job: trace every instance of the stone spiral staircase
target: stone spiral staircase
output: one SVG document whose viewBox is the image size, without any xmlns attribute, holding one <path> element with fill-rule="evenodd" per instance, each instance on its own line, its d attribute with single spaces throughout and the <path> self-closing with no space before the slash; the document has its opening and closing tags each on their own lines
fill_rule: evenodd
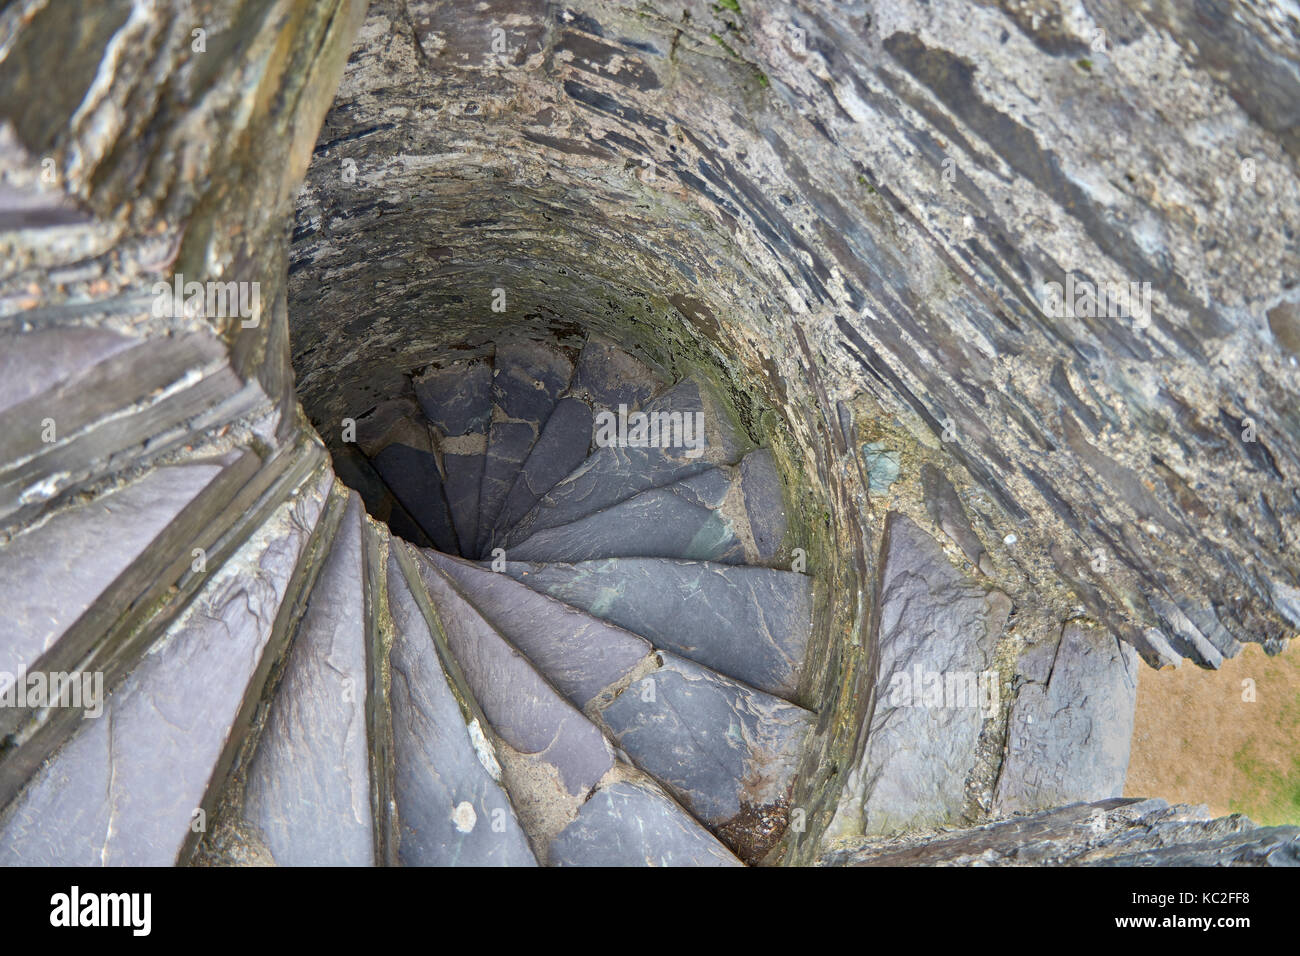
<svg viewBox="0 0 1300 956">
<path fill-rule="evenodd" d="M 0 646 L 0 670 L 14 673 L 105 672 L 107 699 L 7 709 L 0 864 L 272 863 L 294 865 L 732 865 L 761 858 L 787 826 L 792 775 L 813 715 L 795 701 L 812 614 L 808 578 L 773 566 L 786 537 L 781 486 L 767 450 L 753 448 L 709 386 L 691 378 L 668 388 L 628 353 L 593 335 L 578 354 L 532 340 L 504 341 L 413 377 L 413 395 L 384 402 L 356 421 L 357 441 L 337 456 L 361 497 L 337 479 L 314 436 L 298 441 L 275 467 L 253 472 L 249 448 L 188 449 L 183 459 L 144 468 L 33 519 L 0 551 L 0 589 L 17 627 Z M 73 329 L 12 342 L 6 399 L 10 424 L 21 428 L 24 402 L 38 402 L 60 422 L 89 402 L 100 376 L 62 376 L 47 363 L 95 358 L 106 377 L 126 359 L 157 361 L 153 342 L 133 346 Z M 121 410 L 96 414 L 51 450 L 75 474 L 78 448 L 129 441 L 127 424 L 149 413 L 132 400 Z M 596 443 L 602 411 L 636 421 L 638 410 L 666 423 L 659 447 Z M 211 542 L 200 530 L 211 513 L 238 516 Z M 27 584 L 36 566 L 50 587 L 38 593 Z M 45 346 L 25 364 L 13 360 L 34 345 Z M 6 502 L 10 511 L 31 507 L 20 494 Z M 183 395 L 149 405 L 159 415 Z M 27 395 L 37 378 L 55 388 Z"/>
</svg>

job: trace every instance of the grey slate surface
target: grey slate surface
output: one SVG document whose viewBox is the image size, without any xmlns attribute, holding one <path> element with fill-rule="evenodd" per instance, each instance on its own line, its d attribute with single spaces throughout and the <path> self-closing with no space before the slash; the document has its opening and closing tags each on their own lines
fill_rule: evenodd
<svg viewBox="0 0 1300 956">
<path fill-rule="evenodd" d="M 206 463 L 161 467 L 131 484 L 108 493 L 83 506 L 62 513 L 0 548 L 0 603 L 5 608 L 7 637 L 0 645 L 0 671 L 15 674 L 32 667 L 132 562 L 142 555 L 170 523 L 222 471 L 218 464 Z"/>
<path fill-rule="evenodd" d="M 544 494 L 581 464 L 588 456 L 591 446 L 593 422 L 592 410 L 586 402 L 567 396 L 557 403 L 509 492 L 496 522 L 499 537 L 525 515 Z"/>
<path fill-rule="evenodd" d="M 705 416 L 707 445 L 702 454 L 693 457 L 691 448 L 598 447 L 578 469 L 548 492 L 505 540 L 507 548 L 542 530 L 572 522 L 618 503 L 642 491 L 673 483 L 719 464 L 736 462 L 742 454 L 745 440 L 727 420 Z M 687 380 L 657 396 L 644 406 L 647 413 L 684 413 L 706 412 L 698 383 Z"/>
<path fill-rule="evenodd" d="M 1010 813 L 1044 810 L 1074 802 L 1098 800 L 1122 795 L 1129 759 L 1137 691 L 1136 670 L 1140 663 L 1135 649 L 1102 630 L 1084 630 L 1074 624 L 1066 624 L 1048 672 L 1038 680 L 1030 679 L 1020 688 L 1013 703 L 1007 734 L 1006 755 L 997 787 L 995 807 L 1001 812 Z"/>
<path fill-rule="evenodd" d="M 546 565 L 506 562 L 506 573 L 540 591 L 644 637 L 658 647 L 686 657 L 751 686 L 788 699 L 795 695 L 811 625 L 810 581 L 802 575 L 763 568 L 660 559 L 619 558 L 576 563 Z"/>
<path fill-rule="evenodd" d="M 291 576 L 321 512 L 332 475 L 281 507 L 213 577 L 150 653 L 108 699 L 102 716 L 88 721 L 41 769 L 0 818 L 0 865 L 170 866 L 191 834 L 191 819 L 208 791 L 213 771 L 237 730 L 236 720 L 246 695 L 260 695 L 261 687 L 248 687 L 256 673 Z"/>
<path fill-rule="evenodd" d="M 345 515 L 317 579 L 293 643 L 257 749 L 246 774 L 243 810 L 244 821 L 256 828 L 277 864 L 290 866 L 368 866 L 376 863 L 366 708 L 369 689 L 362 558 L 362 511 L 358 495 L 351 491 Z"/>
<path fill-rule="evenodd" d="M 462 552 L 474 554 L 478 536 L 479 493 L 483 475 L 488 431 L 492 415 L 492 365 L 488 354 L 455 361 L 445 368 L 429 370 L 414 381 L 415 392 L 426 417 L 443 438 L 477 437 L 479 442 L 459 442 L 460 452 L 443 446 L 444 492 Z M 476 444 L 478 451 L 468 451 L 469 446 Z"/>
<path fill-rule="evenodd" d="M 390 655 L 394 778 L 399 862 L 408 866 L 536 866 L 536 859 L 500 780 L 500 767 L 489 751 L 484 727 L 469 725 L 449 683 L 426 622 L 395 559 L 390 557 L 388 568 L 389 609 L 396 629 Z"/>
<path fill-rule="evenodd" d="M 536 763 L 554 768 L 568 794 L 585 795 L 614 764 L 614 756 L 599 730 L 550 686 L 519 651 L 512 646 L 473 608 L 425 554 L 417 554 L 421 576 L 436 607 L 449 646 L 480 706 L 494 729 L 508 745 Z"/>
<path fill-rule="evenodd" d="M 711 469 L 674 484 L 646 491 L 569 524 L 546 529 L 507 549 L 507 558 L 520 561 L 575 562 L 599 558 L 629 557 L 674 558 L 738 564 L 745 560 L 743 542 L 719 508 L 729 487 L 728 476 L 720 469 Z"/>
<path fill-rule="evenodd" d="M 887 517 L 886 548 L 879 595 L 879 693 L 863 760 L 856 770 L 867 786 L 862 808 L 865 833 L 876 834 L 951 824 L 965 804 L 965 781 L 976 760 L 976 744 L 986 715 L 980 705 L 977 683 L 991 669 L 993 649 L 1009 612 L 1010 600 L 998 592 L 987 592 L 953 567 L 937 543 L 906 516 L 894 512 Z M 936 686 L 943 688 L 941 697 L 927 695 Z"/>
<path fill-rule="evenodd" d="M 617 410 L 618 405 L 625 403 L 631 410 L 643 405 L 660 385 L 654 373 L 638 360 L 606 338 L 593 334 L 585 344 L 576 364 L 572 386 L 573 393 L 587 398 L 594 410 Z"/>
<path fill-rule="evenodd" d="M 576 819 L 554 838 L 549 849 L 550 864 L 558 866 L 738 866 L 742 864 L 727 849 L 663 793 L 647 782 L 618 781 L 598 790 L 582 807 Z"/>
<path fill-rule="evenodd" d="M 737 816 L 744 806 L 763 807 L 786 797 L 802 744 L 814 718 L 810 712 L 771 695 L 746 687 L 681 657 L 661 652 L 662 666 L 633 683 L 600 713 L 619 747 L 644 771 L 668 789 L 694 816 L 712 825 L 723 825 Z"/>
<path fill-rule="evenodd" d="M 87 327 L 56 327 L 26 331 L 10 331 L 0 334 L 0 413 L 33 397 L 82 376 L 88 368 L 117 353 L 139 344 L 138 340 L 125 337 L 109 330 Z"/>
<path fill-rule="evenodd" d="M 775 557 L 786 535 L 788 524 L 780 480 L 771 452 L 766 449 L 760 449 L 745 456 L 739 465 L 745 512 L 759 561 L 768 562 Z"/>
<path fill-rule="evenodd" d="M 380 450 L 373 460 L 376 469 L 397 498 L 439 549 L 455 553 L 458 549 L 455 531 L 435 457 L 431 452 L 394 441 Z"/>
<path fill-rule="evenodd" d="M 452 578 L 476 609 L 508 640 L 571 702 L 582 708 L 602 690 L 623 678 L 653 650 L 650 644 L 642 638 L 535 591 L 503 573 L 498 573 L 446 556 L 430 553 L 427 557 Z"/>
</svg>

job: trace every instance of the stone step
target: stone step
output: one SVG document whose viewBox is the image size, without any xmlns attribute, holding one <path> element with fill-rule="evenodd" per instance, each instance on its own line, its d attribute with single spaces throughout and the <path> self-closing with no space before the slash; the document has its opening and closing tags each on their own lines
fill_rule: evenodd
<svg viewBox="0 0 1300 956">
<path fill-rule="evenodd" d="M 257 834 L 259 844 L 278 866 L 367 866 L 376 863 L 375 819 L 371 805 L 369 716 L 372 662 L 369 647 L 374 634 L 367 624 L 362 545 L 364 513 L 356 492 L 349 492 L 345 515 L 318 577 L 294 639 L 253 758 L 244 777 L 240 830 Z"/>
<path fill-rule="evenodd" d="M 597 448 L 574 472 L 545 494 L 533 509 L 518 522 L 502 542 L 507 550 L 542 530 L 568 524 L 619 503 L 640 492 L 667 485 L 721 464 L 735 464 L 750 446 L 748 440 L 725 412 L 720 401 L 696 382 L 688 379 L 649 401 L 642 411 L 660 424 L 658 441 L 670 447 L 642 447 L 619 445 L 620 440 L 641 437 L 634 433 L 637 412 L 629 410 L 625 422 L 618 420 L 604 436 L 597 422 L 596 442 L 613 442 Z M 702 446 L 696 439 L 697 415 L 703 415 L 704 439 Z M 689 437 L 691 447 L 682 444 Z M 662 417 L 677 414 L 676 419 Z"/>
<path fill-rule="evenodd" d="M 682 811 L 680 807 L 660 790 L 644 779 L 616 780 L 599 789 L 580 808 L 576 818 L 557 835 L 550 845 L 549 865 L 622 867 L 631 866 L 738 866 L 742 864 L 725 846 Z"/>
<path fill-rule="evenodd" d="M 530 452 L 506 498 L 488 546 L 489 550 L 518 521 L 531 510 L 541 497 L 583 462 L 590 452 L 593 426 L 593 411 L 587 403 L 577 398 L 567 397 L 559 401 Z"/>
<path fill-rule="evenodd" d="M 403 507 L 413 518 L 435 547 L 453 553 L 459 553 L 459 545 L 437 460 L 429 443 L 426 430 L 423 440 L 413 422 L 410 435 L 388 444 L 371 457 L 375 469 Z"/>
<path fill-rule="evenodd" d="M 474 553 L 478 538 L 479 496 L 485 462 L 488 432 L 492 417 L 492 350 L 489 345 L 475 353 L 442 366 L 428 368 L 414 380 L 415 393 L 427 419 L 438 437 L 444 472 L 444 489 L 459 543 L 467 553 Z"/>
<path fill-rule="evenodd" d="M 160 866 L 188 860 L 224 788 L 227 772 L 244 740 L 271 667 L 286 645 L 301 594 L 309 587 L 315 556 L 323 552 L 332 518 L 323 515 L 333 475 L 317 473 L 292 501 L 284 503 L 212 577 L 152 651 L 102 704 L 102 713 L 83 724 L 38 772 L 0 817 L 0 865 Z"/>
<path fill-rule="evenodd" d="M 386 524 L 393 533 L 421 547 L 430 547 L 434 544 L 385 482 L 371 461 L 354 444 L 346 443 L 335 447 L 331 452 L 335 471 L 341 482 L 359 493 L 369 515 Z"/>
<path fill-rule="evenodd" d="M 0 414 L 0 523 L 9 528 L 31 523 L 53 502 L 111 472 L 118 472 L 143 454 L 156 455 L 207 429 L 245 414 L 267 400 L 258 385 L 244 383 L 231 366 L 224 344 L 207 334 L 189 334 L 123 346 L 111 340 L 75 338 L 68 344 L 72 354 L 94 364 L 59 378 L 50 387 L 38 390 L 34 380 L 24 374 L 8 394 L 13 403 Z"/>
<path fill-rule="evenodd" d="M 448 556 L 432 553 L 427 556 L 455 581 L 461 592 L 496 630 L 521 651 L 567 699 L 601 724 L 632 762 L 662 785 L 691 812 L 749 858 L 761 856 L 785 828 L 789 789 L 801 744 L 814 718 L 810 712 L 653 647 L 646 640 L 529 588 L 515 579 Z"/>
<path fill-rule="evenodd" d="M 498 342 L 495 354 L 492 386 L 493 414 L 489 431 L 480 497 L 476 554 L 485 555 L 491 541 L 497 518 L 523 465 L 572 376 L 573 366 L 569 357 L 559 350 L 526 340 Z"/>
<path fill-rule="evenodd" d="M 584 345 L 576 364 L 570 394 L 586 401 L 593 410 L 616 410 L 621 403 L 631 409 L 640 408 L 659 390 L 661 383 L 658 377 L 645 365 L 607 338 L 592 333 Z"/>
<path fill-rule="evenodd" d="M 756 861 L 772 847 L 788 825 L 790 791 L 802 746 L 815 720 L 813 713 L 768 693 L 755 690 L 696 663 L 662 650 L 655 655 L 659 666 L 644 671 L 611 702 L 598 704 L 596 712 L 617 746 L 640 768 L 661 784 L 697 818 L 705 823 L 748 862 Z"/>
<path fill-rule="evenodd" d="M 745 562 L 744 531 L 736 527 L 723 506 L 733 489 L 739 498 L 740 490 L 731 469 L 713 468 L 676 483 L 642 492 L 599 512 L 565 525 L 543 530 L 507 550 L 509 560 L 541 562 L 575 562 L 599 558 L 620 557 L 675 558 L 737 564 Z"/>
<path fill-rule="evenodd" d="M 539 861 L 547 865 L 650 865 L 703 858 L 734 859 L 729 852 L 650 780 L 617 759 L 602 732 L 571 704 L 483 617 L 426 553 L 415 552 L 420 576 L 436 609 L 442 633 L 468 684 L 501 740 L 504 779 Z M 647 838 L 632 839 L 631 834 L 662 834 L 662 842 L 647 844 Z M 632 784 L 637 793 L 620 799 L 621 784 Z"/>
<path fill-rule="evenodd" d="M 396 846 L 397 860 L 405 866 L 536 866 L 536 860 L 504 788 L 500 764 L 488 736 L 485 720 L 453 690 L 455 684 L 439 656 L 424 609 L 418 606 L 423 587 L 408 584 L 399 554 L 401 546 L 394 541 L 388 564 L 388 607 L 394 627 L 390 656 Z"/>
<path fill-rule="evenodd" d="M 665 559 L 615 558 L 567 564 L 505 563 L 504 572 L 543 593 L 648 639 L 657 647 L 676 653 L 746 684 L 788 700 L 795 699 L 811 625 L 811 582 L 805 575 L 765 568 Z"/>
</svg>

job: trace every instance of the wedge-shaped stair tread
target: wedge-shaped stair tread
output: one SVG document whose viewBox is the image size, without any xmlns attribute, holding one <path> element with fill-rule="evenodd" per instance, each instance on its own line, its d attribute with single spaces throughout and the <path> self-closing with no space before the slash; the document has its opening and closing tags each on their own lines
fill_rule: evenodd
<svg viewBox="0 0 1300 956">
<path fill-rule="evenodd" d="M 43 766 L 0 818 L 0 864 L 53 865 L 170 865 L 178 860 L 197 837 L 191 825 L 222 777 L 258 697 L 269 666 L 267 650 L 296 567 L 322 511 L 332 475 L 308 484 L 297 498 L 284 504 L 217 572 L 152 651 L 107 699 L 101 717 L 86 720 L 76 734 Z"/>
<path fill-rule="evenodd" d="M 519 651 L 502 638 L 425 555 L 419 555 L 421 577 L 436 608 L 449 647 L 488 720 L 507 745 L 544 771 L 553 771 L 566 792 L 573 796 L 586 795 L 614 765 L 613 754 L 599 730 L 550 686 Z"/>
<path fill-rule="evenodd" d="M 478 553 L 483 554 L 491 541 L 496 520 L 523 465 L 572 375 L 572 362 L 560 351 L 533 342 L 515 341 L 497 344 L 493 384 L 493 421 L 490 427 L 480 496 Z"/>
<path fill-rule="evenodd" d="M 456 361 L 445 367 L 428 370 L 414 382 L 417 398 L 429 422 L 439 433 L 444 473 L 444 490 L 459 542 L 464 552 L 473 553 L 477 545 L 479 498 L 486 454 L 487 438 L 492 416 L 492 365 L 489 356 L 485 354 Z"/>
<path fill-rule="evenodd" d="M 581 808 L 576 819 L 555 838 L 550 847 L 550 864 L 558 866 L 737 866 L 742 864 L 723 844 L 693 821 L 670 799 L 656 788 L 640 781 L 618 781 L 600 789 Z"/>
<path fill-rule="evenodd" d="M 733 823 L 745 811 L 747 820 L 760 810 L 765 817 L 780 812 L 780 804 L 786 799 L 802 745 L 814 718 L 810 712 L 770 694 L 757 691 L 690 661 L 661 651 L 662 666 L 645 674 L 598 712 L 619 746 L 643 770 L 669 789 L 696 817 L 717 828 Z"/>
<path fill-rule="evenodd" d="M 379 451 L 373 458 L 375 468 L 398 500 L 439 550 L 458 553 L 457 538 L 435 456 L 430 450 L 395 441 Z"/>
<path fill-rule="evenodd" d="M 676 653 L 754 687 L 790 700 L 796 693 L 811 625 L 810 579 L 800 574 L 763 568 L 661 559 L 617 558 L 568 564 L 532 564 L 506 561 L 505 572 L 539 591 L 646 638 L 657 647 Z"/>
<path fill-rule="evenodd" d="M 353 492 L 296 634 L 260 740 L 245 779 L 243 817 L 246 825 L 255 828 L 276 864 L 295 866 L 323 865 L 362 866 L 375 864 L 374 824 L 371 804 L 369 750 L 366 708 L 369 688 L 362 555 L 362 511 L 358 496 Z"/>
<path fill-rule="evenodd" d="M 610 507 L 569 524 L 540 531 L 507 551 L 510 560 L 573 562 L 610 557 L 644 557 L 718 561 L 724 563 L 742 563 L 745 557 L 743 542 L 721 508 L 731 488 L 731 471 L 714 467 L 668 486 L 644 491 Z"/>
<path fill-rule="evenodd" d="M 646 403 L 644 413 L 655 416 L 678 416 L 681 434 L 673 427 L 660 426 L 657 440 L 666 447 L 620 446 L 617 434 L 602 435 L 599 422 L 596 429 L 597 443 L 613 441 L 598 448 L 574 472 L 549 491 L 503 540 L 507 549 L 539 531 L 572 522 L 612 506 L 640 492 L 676 482 L 717 465 L 737 462 L 748 444 L 714 402 L 706 399 L 697 383 L 688 379 Z M 696 414 L 704 415 L 704 443 L 696 440 Z M 690 422 L 689 436 L 684 426 Z"/>
<path fill-rule="evenodd" d="M 57 514 L 41 526 L 18 536 L 0 551 L 0 600 L 6 610 L 8 638 L 0 646 L 0 672 L 15 674 L 34 668 L 67 630 L 136 561 L 149 552 L 170 525 L 223 470 L 220 462 L 208 462 L 158 468 L 131 484 L 101 496 L 86 505 Z M 77 655 L 61 664 L 74 667 Z"/>
<path fill-rule="evenodd" d="M 574 395 L 585 398 L 596 411 L 606 410 L 617 412 L 620 403 L 631 409 L 638 408 L 650 399 L 661 383 L 645 365 L 609 340 L 593 335 L 586 342 L 576 364 L 571 390 Z"/>
<path fill-rule="evenodd" d="M 7 332 L 0 335 L 0 413 L 39 394 L 62 386 L 82 375 L 91 367 L 113 355 L 139 344 L 138 340 L 128 338 L 107 330 L 87 327 L 44 328 L 27 332 Z"/>
<path fill-rule="evenodd" d="M 496 523 L 497 532 L 508 529 L 530 511 L 541 497 L 588 458 L 592 438 L 593 414 L 589 404 L 576 398 L 566 397 L 558 402 L 522 467 L 507 497 Z"/>
<path fill-rule="evenodd" d="M 496 629 L 523 653 L 566 698 L 581 708 L 606 689 L 626 678 L 653 650 L 646 640 L 540 593 L 509 577 L 444 555 L 430 553 L 426 556 L 454 580 L 461 592 Z"/>
<path fill-rule="evenodd" d="M 484 729 L 475 718 L 467 718 L 453 691 L 428 626 L 394 556 L 388 563 L 389 607 L 395 630 L 390 657 L 395 802 L 398 822 L 398 861 L 407 866 L 536 866 L 536 859 L 500 780 L 501 771 Z"/>
</svg>

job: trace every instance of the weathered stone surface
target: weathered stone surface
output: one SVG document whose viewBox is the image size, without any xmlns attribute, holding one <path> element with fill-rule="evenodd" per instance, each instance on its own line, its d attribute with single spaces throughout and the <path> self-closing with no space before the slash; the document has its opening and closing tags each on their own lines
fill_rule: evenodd
<svg viewBox="0 0 1300 956">
<path fill-rule="evenodd" d="M 254 828 L 276 864 L 288 866 L 370 866 L 376 863 L 375 826 L 371 804 L 369 736 L 366 711 L 370 688 L 362 552 L 362 507 L 354 491 L 296 634 L 255 755 L 246 773 L 243 810 L 245 824 Z"/>
<path fill-rule="evenodd" d="M 0 334 L 0 413 L 37 395 L 62 387 L 71 380 L 85 375 L 90 368 L 118 353 L 138 344 L 137 340 L 103 329 L 75 327 L 71 328 L 52 328 L 22 333 L 10 331 Z"/>
<path fill-rule="evenodd" d="M 658 378 L 646 366 L 610 340 L 593 334 L 587 340 L 576 364 L 570 393 L 586 400 L 595 412 L 606 411 L 617 413 L 619 405 L 625 405 L 630 409 L 637 409 L 651 397 L 660 385 Z"/>
<path fill-rule="evenodd" d="M 855 771 L 861 786 L 862 832 L 885 834 L 911 829 L 933 828 L 959 821 L 967 801 L 965 783 L 976 762 L 976 748 L 983 722 L 996 715 L 999 687 L 996 672 L 991 669 L 993 647 L 1010 612 L 1010 600 L 998 592 L 989 592 L 954 569 L 936 542 L 906 517 L 895 512 L 888 518 L 879 596 L 878 654 L 879 663 L 877 700 L 862 761 Z"/>
<path fill-rule="evenodd" d="M 756 688 L 789 699 L 795 696 L 811 624 L 811 597 L 808 579 L 801 575 L 762 568 L 657 559 L 620 558 L 577 563 L 544 565 L 507 562 L 505 572 L 535 589 L 642 636 L 659 648 L 672 651 Z"/>
<path fill-rule="evenodd" d="M 435 605 L 447 643 L 486 716 L 503 740 L 542 772 L 553 775 L 566 792 L 573 796 L 585 795 L 614 765 L 614 756 L 598 729 L 544 681 L 524 656 L 501 637 L 428 558 L 420 554 L 421 576 Z"/>
<path fill-rule="evenodd" d="M 601 788 L 582 806 L 577 818 L 556 837 L 550 846 L 550 862 L 558 866 L 737 866 L 742 864 L 727 849 L 662 793 L 645 783 L 620 781 Z"/>
<path fill-rule="evenodd" d="M 220 463 L 210 462 L 157 469 L 131 484 L 106 494 L 83 506 L 60 513 L 41 526 L 15 538 L 0 550 L 0 600 L 5 608 L 7 637 L 0 645 L 0 671 L 13 675 L 36 668 L 62 635 L 133 563 L 146 553 L 168 527 L 222 471 Z M 61 662 L 68 667 L 76 663 L 76 659 Z"/>
<path fill-rule="evenodd" d="M 535 857 L 501 782 L 501 770 L 483 727 L 467 718 L 451 688 L 425 620 L 395 558 L 390 558 L 388 569 L 388 600 L 395 631 L 390 655 L 394 780 L 397 827 L 397 857 L 405 866 L 536 866 Z"/>
<path fill-rule="evenodd" d="M 583 708 L 601 692 L 624 679 L 653 651 L 650 643 L 632 633 L 577 610 L 532 589 L 505 574 L 485 570 L 480 567 L 431 552 L 428 558 L 451 578 L 478 612 L 504 637 L 527 657 L 532 664 L 575 706 Z"/>
<path fill-rule="evenodd" d="M 754 556 L 759 563 L 770 562 L 777 554 L 787 533 L 788 525 L 780 480 L 770 452 L 766 450 L 759 450 L 746 455 L 740 464 L 740 479 L 745 514 L 755 551 Z"/>
<path fill-rule="evenodd" d="M 373 459 L 374 466 L 387 485 L 435 546 L 444 551 L 457 553 L 459 548 L 449 506 L 443 490 L 443 484 L 435 456 L 430 451 L 398 442 L 393 442 L 382 449 Z"/>
<path fill-rule="evenodd" d="M 1134 650 L 1103 631 L 1082 629 L 1072 623 L 1065 627 L 1045 675 L 1025 674 L 1011 707 L 1005 757 L 996 791 L 997 809 L 1007 814 L 1048 809 L 1080 801 L 1093 801 L 1122 795 L 1128 763 L 1137 691 L 1136 668 L 1140 665 Z"/>
<path fill-rule="evenodd" d="M 734 564 L 744 562 L 744 544 L 720 507 L 731 486 L 730 475 L 715 468 L 672 485 L 648 490 L 574 522 L 539 531 L 507 550 L 508 558 L 519 561 L 578 562 L 598 558 L 634 557 L 686 559 Z"/>
<path fill-rule="evenodd" d="M 714 409 L 708 407 L 698 383 L 687 380 L 646 403 L 644 410 L 647 414 L 705 415 L 705 443 L 702 448 L 668 447 L 600 447 L 571 475 L 549 491 L 505 539 L 507 550 L 539 531 L 568 524 L 612 506 L 648 489 L 660 487 L 695 475 L 716 465 L 735 463 L 743 452 L 742 440 L 728 421 Z"/>
<path fill-rule="evenodd" d="M 1238 865 L 1293 866 L 1300 864 L 1300 827 L 1256 828 L 1247 818 L 1235 816 L 1213 819 L 1204 807 L 1171 806 L 1163 800 L 1114 798 L 1089 804 L 1082 803 L 971 829 L 893 842 L 875 841 L 837 849 L 822 857 L 822 865 L 906 866 L 1101 865 L 1233 866 Z"/>
<path fill-rule="evenodd" d="M 487 452 L 480 495 L 478 551 L 481 555 L 490 547 L 496 523 L 522 467 L 572 376 L 573 366 L 569 358 L 556 349 L 526 340 L 507 340 L 496 345 L 492 385 L 493 419 L 488 434 Z"/>
<path fill-rule="evenodd" d="M 292 575 L 321 511 L 329 486 L 328 480 L 305 488 L 299 498 L 282 506 L 214 576 L 157 645 L 105 703 L 102 717 L 88 721 L 41 769 L 0 819 L 0 862 L 7 864 L 95 866 L 113 865 L 156 866 L 174 864 L 194 835 L 191 826 L 196 810 L 211 811 L 211 790 L 221 785 L 225 764 L 243 732 L 270 665 L 264 656 Z"/>
<path fill-rule="evenodd" d="M 578 398 L 566 397 L 557 403 L 523 465 L 504 503 L 496 524 L 500 537 L 530 510 L 542 496 L 576 468 L 588 457 L 592 438 L 593 415 L 590 406 Z"/>
<path fill-rule="evenodd" d="M 786 799 L 803 741 L 812 724 L 813 714 L 776 697 L 753 690 L 690 661 L 660 651 L 661 666 L 640 676 L 612 702 L 600 709 L 600 716 L 613 733 L 615 743 L 640 767 L 668 789 L 697 818 L 717 828 L 726 824 L 745 810 L 773 807 Z"/>
</svg>

